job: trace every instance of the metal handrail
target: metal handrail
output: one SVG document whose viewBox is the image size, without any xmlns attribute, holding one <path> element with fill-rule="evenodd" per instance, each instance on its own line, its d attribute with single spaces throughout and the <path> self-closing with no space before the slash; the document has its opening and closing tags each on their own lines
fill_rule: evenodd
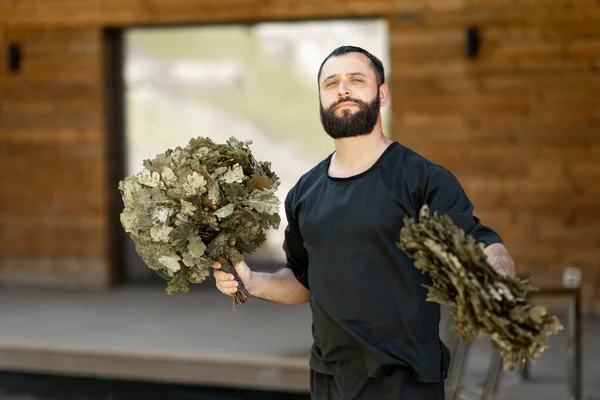
<svg viewBox="0 0 600 400">
<path fill-rule="evenodd" d="M 530 293 L 529 296 L 548 296 L 567 297 L 568 301 L 567 318 L 568 346 L 568 388 L 569 400 L 582 400 L 582 393 L 581 324 L 581 290 L 582 274 L 580 269 L 576 267 L 567 267 L 563 274 L 563 287 L 547 288 L 541 288 L 535 292 Z M 472 343 L 462 341 L 451 334 L 452 318 L 448 319 L 446 334 L 446 340 L 452 350 L 452 358 L 450 368 L 446 382 L 446 400 L 455 400 L 465 398 L 487 400 L 492 399 L 497 390 L 503 369 L 503 363 L 498 350 L 494 350 L 488 369 L 483 388 L 479 388 L 482 394 L 478 394 L 460 385 L 464 371 L 465 362 Z M 530 362 L 526 362 L 520 371 L 521 378 L 526 381 L 530 375 L 529 366 Z"/>
<path fill-rule="evenodd" d="M 567 342 L 568 388 L 569 400 L 582 400 L 582 361 L 581 356 L 582 352 L 581 339 L 582 330 L 581 325 L 581 286 L 569 288 L 543 288 L 536 292 L 530 294 L 530 296 L 541 296 L 566 297 L 568 301 L 567 310 L 567 329 L 568 337 Z M 522 380 L 527 380 L 530 375 L 529 366 L 530 362 L 526 362 L 520 374 Z"/>
</svg>

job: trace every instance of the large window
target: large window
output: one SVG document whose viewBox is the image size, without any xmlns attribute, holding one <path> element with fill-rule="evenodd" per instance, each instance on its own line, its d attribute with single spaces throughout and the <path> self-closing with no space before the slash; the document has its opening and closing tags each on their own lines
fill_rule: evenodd
<svg viewBox="0 0 600 400">
<path fill-rule="evenodd" d="M 285 23 L 262 23 L 247 25 L 217 25 L 193 27 L 131 29 L 125 33 L 126 135 L 126 175 L 139 171 L 143 161 L 167 149 L 186 144 L 191 137 L 206 136 L 223 143 L 230 136 L 253 141 L 252 150 L 258 159 L 271 162 L 282 183 L 278 195 L 282 202 L 281 212 L 282 222 L 280 229 L 269 233 L 267 243 L 249 259 L 256 264 L 266 263 L 279 264 L 285 259 L 281 248 L 286 222 L 282 201 L 300 176 L 334 150 L 333 141 L 322 129 L 319 118 L 316 75 L 321 62 L 335 47 L 349 44 L 363 47 L 381 58 L 389 72 L 387 25 L 384 20 L 335 20 Z M 389 104 L 383 111 L 385 133 L 390 133 Z"/>
</svg>

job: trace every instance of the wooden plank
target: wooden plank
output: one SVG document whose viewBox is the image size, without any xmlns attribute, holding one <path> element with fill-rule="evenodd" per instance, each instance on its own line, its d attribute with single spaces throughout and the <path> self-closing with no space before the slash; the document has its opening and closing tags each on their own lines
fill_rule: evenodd
<svg viewBox="0 0 600 400">
<path fill-rule="evenodd" d="M 480 204 L 475 204 L 474 214 L 481 220 L 481 223 L 490 227 L 498 233 L 510 248 L 510 243 L 516 243 L 529 242 L 533 236 L 534 230 L 534 225 L 530 213 L 518 211 L 508 207 L 503 207 L 491 208 L 481 207 Z"/>
<path fill-rule="evenodd" d="M 0 257 L 0 284 L 7 285 L 41 287 L 45 286 L 59 288 L 91 289 L 95 290 L 109 287 L 110 278 L 104 256 L 98 257 L 49 257 L 45 255 L 38 257 L 33 256 L 27 257 Z"/>
<path fill-rule="evenodd" d="M 93 143 L 97 148 L 104 138 L 103 133 L 95 126 L 90 128 L 72 130 L 56 129 L 51 131 L 45 130 L 24 130 L 0 131 L 0 146 L 12 146 L 18 144 L 29 144 L 33 143 L 40 144 L 72 144 L 75 142 L 84 145 L 88 143 Z"/>
<path fill-rule="evenodd" d="M 506 207 L 497 209 L 484 209 L 476 212 L 487 225 L 491 226 L 509 242 L 508 247 L 519 246 L 544 246 L 563 249 L 568 260 L 574 261 L 574 255 L 597 247 L 600 241 L 597 233 L 600 228 L 600 207 L 575 209 L 559 206 L 553 209 L 542 210 L 534 207 L 515 209 Z M 589 266 L 589 260 L 583 263 Z"/>
<path fill-rule="evenodd" d="M 414 60 L 409 58 L 410 54 L 405 55 L 400 52 L 392 54 L 391 60 L 392 66 L 391 75 L 393 79 L 402 82 L 402 80 L 410 80 L 431 79 L 444 80 L 465 78 L 470 80 L 477 79 L 482 75 L 484 76 L 491 73 L 505 74 L 512 78 L 514 73 L 517 69 L 517 64 L 515 60 L 505 59 L 497 61 L 485 60 L 474 62 L 467 60 L 464 55 L 464 49 L 446 57 L 435 55 L 432 57 L 425 58 L 417 56 Z"/>
<path fill-rule="evenodd" d="M 565 54 L 571 57 L 583 55 L 583 56 L 598 57 L 600 54 L 600 37 L 583 37 L 581 38 L 575 38 L 568 41 L 565 50 Z"/>
<path fill-rule="evenodd" d="M 584 284 L 587 278 L 591 279 L 598 276 L 598 271 L 597 264 L 589 262 L 591 256 L 597 258 L 598 254 L 597 250 L 594 254 L 585 254 L 580 249 L 568 250 L 561 246 L 557 246 L 541 241 L 537 243 L 509 243 L 507 247 L 514 258 L 518 269 L 531 273 L 534 284 L 544 286 L 555 284 L 562 284 L 562 274 L 566 266 L 576 266 L 581 267 L 585 275 Z M 539 273 L 539 268 L 545 273 Z"/>
<path fill-rule="evenodd" d="M 572 8 L 564 4 L 554 4 L 543 7 L 529 7 L 518 4 L 507 5 L 503 4 L 495 5 L 485 0 L 485 4 L 478 5 L 474 4 L 468 6 L 463 10 L 457 10 L 453 12 L 435 12 L 425 13 L 423 20 L 426 26 L 432 26 L 441 27 L 475 25 L 484 27 L 496 25 L 525 25 L 542 26 L 563 23 L 594 22 L 600 13 L 597 7 L 591 6 Z M 586 9 L 587 13 L 581 10 Z"/>
<path fill-rule="evenodd" d="M 487 182 L 492 181 L 503 181 L 517 179 L 525 179 L 534 190 L 540 188 L 538 180 L 554 180 L 559 184 L 567 185 L 573 190 L 581 190 L 586 193 L 596 191 L 590 188 L 580 189 L 590 180 L 590 186 L 599 175 L 595 168 L 589 168 L 595 159 L 581 152 L 581 160 L 570 160 L 562 157 L 554 158 L 546 154 L 540 154 L 521 149 L 512 152 L 501 150 L 497 152 L 490 151 L 488 146 L 480 145 L 467 146 L 453 145 L 443 142 L 430 146 L 404 143 L 430 160 L 444 166 L 457 175 L 468 177 L 479 178 Z M 553 199 L 538 199 L 542 204 L 545 200 L 550 204 L 554 204 Z M 569 166 L 573 164 L 583 166 L 573 171 Z M 497 191 L 508 190 L 503 184 Z M 494 147 L 510 148 L 511 147 L 499 144 Z"/>
<path fill-rule="evenodd" d="M 534 57 L 522 57 L 517 60 L 516 67 L 516 71 L 523 72 L 540 72 L 553 71 L 573 73 L 576 72 L 588 72 L 593 70 L 590 62 L 586 59 L 557 59 L 545 60 Z"/>
<path fill-rule="evenodd" d="M 464 118 L 470 121 L 481 121 L 489 118 L 489 123 L 517 123 L 528 119 L 530 112 L 526 107 L 502 108 L 493 109 L 493 113 L 490 108 L 488 113 L 483 113 L 475 107 L 466 107 L 460 110 L 460 117 Z M 456 108 L 422 109 L 411 106 L 410 110 L 406 107 L 401 109 L 397 107 L 393 108 L 395 114 L 400 118 L 404 120 L 425 120 L 433 118 L 438 118 L 444 121 L 452 121 L 453 117 L 457 112 Z M 586 118 L 593 115 L 595 111 L 580 111 L 578 116 L 584 114 Z M 574 120 L 576 116 L 569 117 L 567 114 L 564 118 L 565 122 L 570 118 Z M 551 115 L 546 118 L 551 119 Z"/>
<path fill-rule="evenodd" d="M 535 237 L 543 241 L 548 241 L 563 246 L 568 247 L 578 252 L 583 248 L 592 248 L 600 246 L 600 238 L 597 233 L 600 232 L 600 206 L 588 208 L 573 209 L 566 212 L 555 212 L 535 213 Z"/>
<path fill-rule="evenodd" d="M 597 104 L 600 100 L 600 89 L 596 88 L 575 89 L 568 86 L 568 85 L 558 90 L 540 90 L 535 93 L 535 102 L 541 105 L 561 105 L 565 106 L 576 107 L 581 104 Z"/>
<path fill-rule="evenodd" d="M 113 0 L 84 0 L 76 2 L 69 0 L 54 0 L 50 2 L 42 2 L 35 0 L 30 0 L 17 3 L 0 3 L 0 24 L 12 26 L 50 23 L 59 26 L 108 25 L 112 26 L 178 23 L 234 22 L 264 20 L 286 20 L 310 18 L 338 18 L 372 16 L 378 16 L 394 13 L 396 2 L 388 0 L 375 0 L 367 2 L 363 0 L 333 0 L 324 3 L 316 0 L 309 0 L 301 2 L 282 0 L 275 2 L 260 0 L 231 0 L 227 2 L 182 0 L 177 2 L 132 0 L 119 1 Z M 71 18 L 63 18 L 66 13 Z"/>
<path fill-rule="evenodd" d="M 465 35 L 464 29 L 461 27 L 435 29 L 426 29 L 422 27 L 412 27 L 399 27 L 390 31 L 389 36 L 389 45 L 395 49 L 404 51 L 409 50 L 413 50 L 425 48 L 433 50 L 442 50 L 441 47 L 450 46 L 459 47 L 464 45 Z"/>
<path fill-rule="evenodd" d="M 497 91 L 502 91 L 506 90 L 511 91 L 517 90 L 520 88 L 526 88 L 529 90 L 552 90 L 556 88 L 560 88 L 569 87 L 573 90 L 584 89 L 600 89 L 600 74 L 591 71 L 587 72 L 578 71 L 576 74 L 565 73 L 560 75 L 555 72 L 543 73 L 523 73 L 515 74 L 503 73 L 491 74 L 479 78 L 482 90 Z"/>
<path fill-rule="evenodd" d="M 565 266 L 564 261 L 564 247 L 550 247 L 543 243 L 531 243 L 515 241 L 511 241 L 506 245 L 515 261 L 515 263 L 520 272 L 526 271 L 532 274 L 534 284 L 541 284 L 541 282 L 536 283 L 536 278 L 539 275 L 535 273 L 535 269 L 540 268 L 544 269 L 547 273 L 552 269 L 556 270 L 557 278 L 550 278 L 548 283 L 560 281 L 560 275 Z M 551 275 L 544 275 L 549 278 Z"/>
<path fill-rule="evenodd" d="M 84 130 L 92 128 L 98 129 L 101 125 L 101 120 L 102 116 L 98 114 L 99 105 L 92 107 L 84 105 L 73 107 L 55 107 L 50 104 L 48 109 L 38 109 L 37 111 L 31 106 L 18 110 L 14 107 L 3 107 L 2 112 L 6 114 L 0 121 L 0 138 L 3 132 L 50 132 L 58 130 L 71 130 L 75 131 Z"/>
<path fill-rule="evenodd" d="M 568 179 L 563 179 L 550 181 L 540 180 L 534 183 L 531 178 L 505 177 L 501 180 L 492 180 L 482 176 L 473 177 L 469 176 L 462 176 L 461 181 L 467 193 L 475 202 L 483 204 L 487 207 L 538 207 L 542 209 L 550 209 L 563 203 L 567 199 L 571 207 L 596 207 L 598 203 L 597 199 L 600 194 L 600 187 L 594 186 L 586 186 L 575 183 Z"/>
<path fill-rule="evenodd" d="M 471 8 L 478 7 L 493 7 L 491 6 L 500 7 L 508 7 L 518 5 L 525 7 L 542 6 L 592 6 L 596 4 L 594 0 L 465 0 L 466 5 Z"/>
<path fill-rule="evenodd" d="M 391 76 L 399 85 L 408 80 L 423 80 L 427 79 L 438 80 L 448 79 L 459 80 L 463 79 L 472 82 L 476 79 L 481 80 L 478 87 L 494 91 L 503 88 L 514 91 L 517 86 L 526 86 L 524 82 L 531 82 L 530 89 L 544 89 L 548 87 L 559 87 L 564 85 L 553 80 L 555 73 L 560 73 L 575 85 L 591 80 L 599 81 L 600 75 L 595 70 L 593 60 L 589 57 L 585 59 L 561 59 L 559 55 L 549 59 L 544 59 L 537 56 L 529 56 L 524 51 L 522 56 L 495 56 L 471 62 L 465 59 L 464 49 L 458 49 L 446 48 L 437 52 L 428 52 L 420 50 L 414 53 L 407 51 L 402 54 L 392 58 L 392 65 Z M 581 89 L 585 89 L 586 85 L 581 85 Z"/>
<path fill-rule="evenodd" d="M 78 221 L 64 221 L 57 218 L 51 221 L 42 221 L 37 223 L 32 221 L 24 222 L 20 220 L 11 225 L 13 232 L 21 232 L 23 235 L 0 235 L 2 242 L 0 249 L 4 258 L 11 258 L 15 259 L 19 257 L 26 259 L 38 257 L 46 257 L 50 258 L 59 257 L 103 257 L 106 250 L 106 241 L 102 239 L 106 227 L 102 219 L 97 218 L 82 218 Z"/>
<path fill-rule="evenodd" d="M 545 39 L 537 41 L 530 40 L 519 42 L 498 42 L 484 43 L 481 48 L 480 57 L 487 60 L 495 58 L 503 59 L 508 58 L 528 57 L 541 58 L 557 58 L 563 55 L 564 45 L 562 41 L 558 40 L 551 40 Z"/>
<path fill-rule="evenodd" d="M 588 182 L 591 184 L 596 184 L 600 182 L 600 170 L 598 160 L 595 158 L 586 159 L 578 160 L 571 162 L 565 167 L 567 170 L 569 175 L 574 179 L 581 182 Z"/>
<path fill-rule="evenodd" d="M 106 207 L 105 194 L 107 189 L 105 185 L 93 185 L 86 187 L 80 184 L 82 179 L 88 179 L 98 174 L 83 174 L 70 177 L 62 177 L 57 183 L 34 179 L 29 190 L 16 190 L 10 191 L 5 189 L 0 192 L 0 198 L 6 204 L 10 204 L 11 216 L 25 218 L 35 217 L 41 221 L 48 219 L 53 220 L 63 220 L 67 222 L 77 219 L 88 220 L 104 215 Z M 22 240 L 27 243 L 27 238 L 20 235 L 18 231 L 5 233 L 12 235 L 13 240 Z M 31 232 L 37 232 L 32 227 Z M 72 189 L 68 190 L 69 183 Z M 77 188 L 75 193 L 73 188 Z"/>
<path fill-rule="evenodd" d="M 96 102 L 100 101 L 100 87 L 94 84 L 84 83 L 75 81 L 59 82 L 54 81 L 44 82 L 25 82 L 22 80 L 3 80 L 0 78 L 0 107 L 7 103 L 15 105 L 23 103 L 27 104 L 33 101 L 43 103 L 56 102 L 56 99 L 61 99 L 61 104 L 80 104 L 91 99 L 97 99 Z M 32 99 L 32 93 L 35 93 L 35 99 Z"/>
<path fill-rule="evenodd" d="M 97 128 L 101 126 L 101 117 L 94 108 L 77 108 L 57 109 L 49 112 L 29 113 L 19 113 L 9 114 L 0 121 L 0 132 L 50 132 L 58 130 L 63 130 L 84 131 L 91 128 Z M 30 117 L 35 114 L 35 118 Z"/>
<path fill-rule="evenodd" d="M 552 24 L 542 24 L 524 23 L 489 25 L 483 27 L 481 33 L 487 43 L 518 43 L 529 42 L 552 41 L 560 41 L 567 43 L 572 40 L 576 40 L 590 33 L 590 29 L 597 29 L 597 25 L 590 23 L 577 24 L 572 26 L 558 23 Z"/>
<path fill-rule="evenodd" d="M 398 129 L 403 132 L 402 140 L 420 144 L 433 143 L 439 147 L 453 147 L 476 146 L 481 144 L 496 145 L 539 146 L 557 147 L 578 144 L 585 146 L 591 146 L 599 141 L 598 132 L 600 128 L 600 123 L 589 122 L 573 123 L 556 123 L 531 120 L 526 120 L 521 123 L 485 121 L 484 119 L 470 121 L 466 119 L 461 121 L 454 121 L 450 118 L 446 118 L 440 121 L 431 113 L 418 115 L 410 114 L 394 123 Z"/>
<path fill-rule="evenodd" d="M 474 108 L 483 113 L 488 109 L 493 110 L 501 109 L 506 110 L 514 109 L 518 112 L 523 112 L 528 110 L 531 102 L 528 96 L 522 93 L 492 92 L 466 93 L 442 93 L 438 94 L 420 93 L 411 93 L 409 96 L 393 97 L 394 107 L 409 111 L 426 111 L 430 110 L 441 111 L 461 111 Z"/>
</svg>

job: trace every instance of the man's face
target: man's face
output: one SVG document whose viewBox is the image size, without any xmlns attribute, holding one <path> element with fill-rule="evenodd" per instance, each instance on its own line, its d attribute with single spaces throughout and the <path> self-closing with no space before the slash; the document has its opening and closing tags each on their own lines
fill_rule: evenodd
<svg viewBox="0 0 600 400">
<path fill-rule="evenodd" d="M 370 61 L 365 55 L 358 53 L 349 53 L 344 55 L 330 58 L 323 67 L 320 79 L 320 89 L 319 93 L 321 121 L 326 132 L 334 139 L 364 135 L 371 132 L 379 119 L 380 108 L 386 101 L 387 88 L 382 87 L 385 92 L 383 96 L 377 84 L 377 80 Z"/>
</svg>

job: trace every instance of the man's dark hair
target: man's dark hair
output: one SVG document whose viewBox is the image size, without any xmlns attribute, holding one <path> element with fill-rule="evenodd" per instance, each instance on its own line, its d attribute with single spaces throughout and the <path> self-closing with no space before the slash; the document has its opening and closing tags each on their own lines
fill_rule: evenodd
<svg viewBox="0 0 600 400">
<path fill-rule="evenodd" d="M 353 46 L 341 46 L 332 51 L 323 61 L 319 69 L 318 74 L 318 84 L 320 88 L 320 78 L 323 66 L 330 58 L 339 56 L 350 53 L 361 53 L 369 58 L 372 64 L 375 74 L 377 81 L 377 85 L 381 86 L 385 81 L 384 67 L 382 62 L 376 57 L 366 50 L 359 47 Z"/>
</svg>

